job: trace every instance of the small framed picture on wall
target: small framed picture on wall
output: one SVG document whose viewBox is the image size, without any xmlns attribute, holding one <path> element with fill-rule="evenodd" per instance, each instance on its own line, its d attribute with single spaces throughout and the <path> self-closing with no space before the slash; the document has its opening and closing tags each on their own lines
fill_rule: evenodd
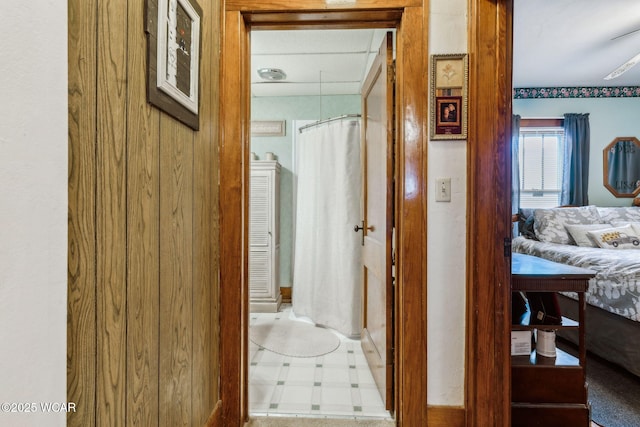
<svg viewBox="0 0 640 427">
<path fill-rule="evenodd" d="M 436 123 L 436 127 L 450 127 L 452 131 L 460 133 L 460 129 L 452 129 L 461 127 L 461 115 L 460 113 L 462 101 L 461 97 L 438 97 L 436 100 L 436 108 L 437 112 Z"/>
<path fill-rule="evenodd" d="M 431 84 L 430 97 L 431 101 L 430 124 L 430 136 L 432 140 L 467 139 L 467 89 L 468 75 L 467 54 L 448 54 L 446 55 L 431 55 Z"/>
<path fill-rule="evenodd" d="M 169 114 L 195 130 L 199 129 L 199 78 L 201 23 L 202 10 L 195 0 L 147 0 L 147 25 L 146 32 L 148 37 L 147 56 L 147 94 L 148 102 Z"/>
</svg>

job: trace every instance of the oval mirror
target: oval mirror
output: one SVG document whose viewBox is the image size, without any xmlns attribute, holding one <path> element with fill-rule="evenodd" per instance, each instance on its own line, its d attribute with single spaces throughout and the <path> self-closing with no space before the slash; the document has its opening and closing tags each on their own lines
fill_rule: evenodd
<svg viewBox="0 0 640 427">
<path fill-rule="evenodd" d="M 634 137 L 618 137 L 603 149 L 603 173 L 604 185 L 615 197 L 634 197 L 640 194 L 640 141 Z"/>
</svg>

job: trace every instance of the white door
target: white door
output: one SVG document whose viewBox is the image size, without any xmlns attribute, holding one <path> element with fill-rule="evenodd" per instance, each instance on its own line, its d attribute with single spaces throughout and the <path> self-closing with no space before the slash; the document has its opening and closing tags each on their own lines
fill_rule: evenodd
<svg viewBox="0 0 640 427">
<path fill-rule="evenodd" d="M 388 410 L 393 410 L 393 306 L 392 251 L 394 185 L 393 175 L 394 107 L 394 72 L 392 34 L 387 33 L 365 82 L 362 95 L 363 111 L 363 172 L 364 222 L 361 230 L 364 234 L 363 262 L 364 284 L 362 347 L 378 388 Z"/>
</svg>

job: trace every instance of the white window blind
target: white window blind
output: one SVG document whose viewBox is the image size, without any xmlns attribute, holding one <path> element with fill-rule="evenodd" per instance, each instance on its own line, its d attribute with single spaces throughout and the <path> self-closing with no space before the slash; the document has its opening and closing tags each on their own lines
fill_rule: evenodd
<svg viewBox="0 0 640 427">
<path fill-rule="evenodd" d="M 522 127 L 520 131 L 519 159 L 520 179 L 520 208 L 544 208 L 555 207 L 559 205 L 562 185 L 562 160 L 564 133 L 562 127 L 546 128 L 530 128 Z"/>
</svg>

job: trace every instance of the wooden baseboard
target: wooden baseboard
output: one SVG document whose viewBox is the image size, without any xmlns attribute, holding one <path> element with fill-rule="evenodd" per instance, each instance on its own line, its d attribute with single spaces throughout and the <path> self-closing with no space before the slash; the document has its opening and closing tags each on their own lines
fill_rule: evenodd
<svg viewBox="0 0 640 427">
<path fill-rule="evenodd" d="M 207 420 L 205 427 L 223 427 L 222 420 L 222 401 L 218 400 L 211 414 Z"/>
<path fill-rule="evenodd" d="M 292 287 L 281 287 L 280 290 L 282 297 L 282 303 L 291 303 L 292 301 Z"/>
<path fill-rule="evenodd" d="M 427 425 L 431 427 L 465 427 L 466 421 L 466 416 L 464 407 L 442 406 L 434 406 L 428 405 L 427 410 Z"/>
</svg>

